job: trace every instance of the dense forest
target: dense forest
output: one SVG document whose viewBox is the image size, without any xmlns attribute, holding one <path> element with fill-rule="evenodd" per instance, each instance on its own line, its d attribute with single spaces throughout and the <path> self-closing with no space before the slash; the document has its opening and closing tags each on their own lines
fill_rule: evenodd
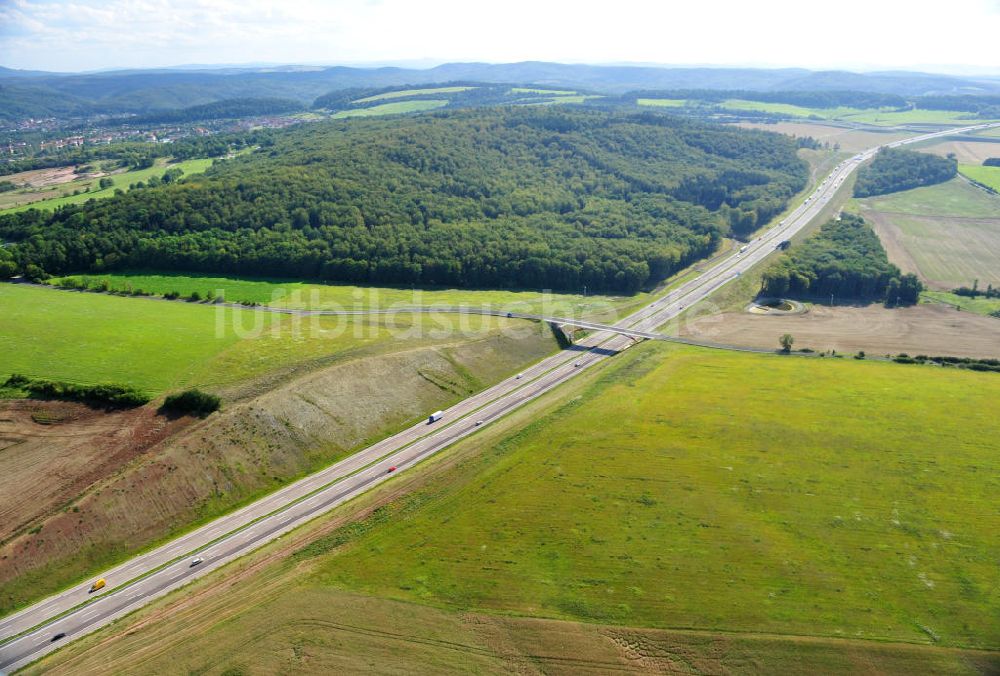
<svg viewBox="0 0 1000 676">
<path fill-rule="evenodd" d="M 923 286 L 916 276 L 911 274 L 903 275 L 897 267 L 889 262 L 885 251 L 878 238 L 861 217 L 845 214 L 838 220 L 832 220 L 822 226 L 819 232 L 781 256 L 777 262 L 763 273 L 761 295 L 771 297 L 804 297 L 846 299 L 881 300 L 891 305 L 916 303 Z"/>
<path fill-rule="evenodd" d="M 0 232 L 21 271 L 34 275 L 143 267 L 170 270 L 304 277 L 367 283 L 609 290 L 629 293 L 664 278 L 686 264 L 710 254 L 730 228 L 745 233 L 762 224 L 806 184 L 807 168 L 797 156 L 795 141 L 781 135 L 698 123 L 653 113 L 632 114 L 533 107 L 518 107 L 429 114 L 410 118 L 331 121 L 273 134 L 257 152 L 215 165 L 206 174 L 48 213 L 35 210 L 0 217 Z"/>
<path fill-rule="evenodd" d="M 299 111 L 306 107 L 294 100 L 277 98 L 242 98 L 240 99 L 230 99 L 173 110 L 148 114 L 132 118 L 124 118 L 118 121 L 123 124 L 135 125 L 152 124 L 196 122 L 201 121 L 275 115 Z"/>
<path fill-rule="evenodd" d="M 875 157 L 872 162 L 859 170 L 854 189 L 854 197 L 865 197 L 890 193 L 944 182 L 957 176 L 957 160 L 909 150 L 894 148 L 884 148 Z"/>
</svg>

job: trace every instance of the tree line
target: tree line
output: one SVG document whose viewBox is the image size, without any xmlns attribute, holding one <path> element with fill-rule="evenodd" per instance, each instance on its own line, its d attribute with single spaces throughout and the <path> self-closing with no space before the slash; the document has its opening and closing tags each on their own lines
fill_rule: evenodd
<svg viewBox="0 0 1000 676">
<path fill-rule="evenodd" d="M 747 232 L 778 212 L 805 183 L 808 169 L 796 155 L 795 141 L 776 134 L 711 125 L 659 115 L 521 107 L 437 113 L 401 119 L 333 121 L 275 133 L 254 153 L 212 166 L 205 174 L 51 212 L 32 210 L 0 217 L 0 237 L 6 240 L 16 269 L 27 274 L 94 272 L 130 268 L 302 277 L 361 283 L 540 288 L 634 292 L 713 252 L 724 233 Z"/>
<path fill-rule="evenodd" d="M 801 246 L 793 247 L 764 272 L 760 294 L 769 297 L 810 297 L 824 299 L 830 297 L 855 300 L 885 301 L 887 305 L 903 305 L 916 303 L 924 286 L 914 274 L 902 274 L 897 267 L 889 262 L 886 253 L 877 236 L 860 216 L 844 214 L 837 220 L 832 220 L 823 225 L 818 233 L 808 238 Z"/>
<path fill-rule="evenodd" d="M 957 161 L 952 157 L 944 158 L 934 155 L 898 148 L 883 148 L 870 163 L 859 170 L 854 189 L 854 197 L 865 197 L 890 193 L 944 182 L 957 176 Z"/>
</svg>

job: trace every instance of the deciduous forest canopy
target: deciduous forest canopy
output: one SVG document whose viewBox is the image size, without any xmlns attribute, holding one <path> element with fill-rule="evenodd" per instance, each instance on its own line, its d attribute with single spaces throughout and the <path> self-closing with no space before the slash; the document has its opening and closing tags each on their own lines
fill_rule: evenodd
<svg viewBox="0 0 1000 676">
<path fill-rule="evenodd" d="M 218 163 L 204 175 L 47 213 L 32 211 L 0 217 L 0 232 L 22 272 L 30 265 L 55 273 L 134 268 L 287 276 L 367 283 L 504 287 L 635 291 L 712 252 L 725 232 L 748 233 L 784 208 L 787 200 L 805 185 L 807 170 L 792 139 L 775 134 L 709 125 L 658 114 L 524 108 L 501 108 L 430 114 L 417 117 L 326 122 L 275 134 L 254 154 Z"/>
<path fill-rule="evenodd" d="M 898 148 L 884 148 L 875 157 L 870 164 L 861 168 L 854 188 L 854 196 L 865 197 L 890 193 L 943 182 L 955 177 L 957 173 L 957 163 L 954 159 Z"/>
<path fill-rule="evenodd" d="M 832 295 L 840 299 L 884 300 L 890 304 L 911 304 L 917 302 L 923 284 L 912 274 L 903 275 L 897 267 L 890 263 L 878 237 L 861 217 L 844 213 L 839 220 L 832 220 L 823 225 L 819 232 L 785 254 L 763 274 L 761 294 L 772 297 L 793 296 L 808 296 L 826 298 Z"/>
</svg>

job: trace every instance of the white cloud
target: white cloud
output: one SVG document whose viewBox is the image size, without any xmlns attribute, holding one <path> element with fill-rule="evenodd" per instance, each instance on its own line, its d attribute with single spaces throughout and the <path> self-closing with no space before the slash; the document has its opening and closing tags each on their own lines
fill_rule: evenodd
<svg viewBox="0 0 1000 676">
<path fill-rule="evenodd" d="M 329 63 L 394 61 L 414 59 L 508 61 L 536 59 L 581 62 L 627 62 L 771 65 L 799 65 L 809 67 L 915 67 L 925 64 L 955 64 L 1000 69 L 995 37 L 1000 34 L 1000 4 L 995 0 L 952 0 L 942 12 L 939 4 L 926 11 L 901 0 L 845 0 L 821 5 L 794 0 L 671 2 L 663 0 L 507 0 L 503 2 L 475 0 L 83 0 L 0 0 L 0 63 L 11 67 L 75 70 L 114 67 L 142 67 L 197 63 L 288 62 Z"/>
</svg>

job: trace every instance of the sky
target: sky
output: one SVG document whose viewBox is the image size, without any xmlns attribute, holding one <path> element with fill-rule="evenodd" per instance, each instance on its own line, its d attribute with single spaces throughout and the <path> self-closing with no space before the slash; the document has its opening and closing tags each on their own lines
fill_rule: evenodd
<svg viewBox="0 0 1000 676">
<path fill-rule="evenodd" d="M 351 64 L 416 63 L 427 65 L 452 61 L 506 62 L 540 60 L 573 63 L 629 63 L 774 67 L 843 68 L 856 70 L 905 69 L 961 73 L 1000 73 L 1000 0 L 950 0 L 946 3 L 923 0 L 837 0 L 833 3 L 795 0 L 283 0 L 0 0 L 0 65 L 13 68 L 61 71 L 161 67 L 191 64 Z"/>
</svg>

